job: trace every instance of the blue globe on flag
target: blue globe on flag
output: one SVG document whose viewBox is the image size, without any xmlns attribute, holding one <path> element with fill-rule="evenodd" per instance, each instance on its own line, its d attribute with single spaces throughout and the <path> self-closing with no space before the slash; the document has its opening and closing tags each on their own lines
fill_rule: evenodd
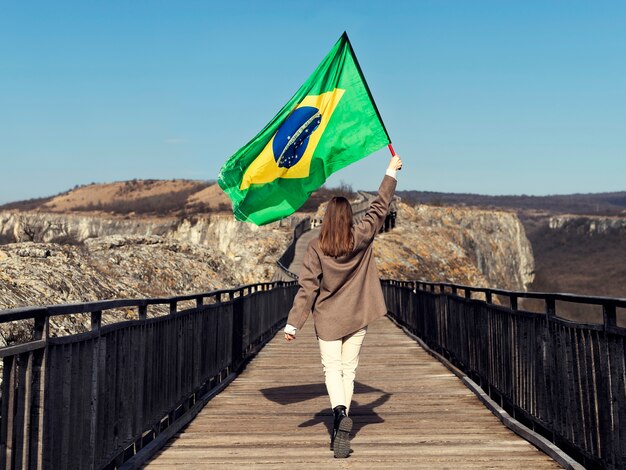
<svg viewBox="0 0 626 470">
<path fill-rule="evenodd" d="M 317 108 L 310 106 L 304 106 L 295 109 L 280 127 L 274 137 L 272 147 L 275 161 L 279 167 L 290 168 L 298 163 L 302 157 L 307 147 L 310 136 L 318 127 L 321 121 L 321 114 Z"/>
</svg>

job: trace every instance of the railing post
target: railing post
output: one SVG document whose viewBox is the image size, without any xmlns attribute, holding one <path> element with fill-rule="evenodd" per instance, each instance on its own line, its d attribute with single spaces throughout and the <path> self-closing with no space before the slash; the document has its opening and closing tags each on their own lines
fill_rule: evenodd
<svg viewBox="0 0 626 470">
<path fill-rule="evenodd" d="M 95 312 L 91 312 L 91 329 L 92 331 L 96 331 L 100 330 L 101 326 L 102 315 L 102 311 L 93 311 Z"/>
<path fill-rule="evenodd" d="M 33 338 L 35 340 L 47 340 L 49 335 L 49 318 L 46 314 L 46 316 L 39 316 L 34 319 L 34 323 Z"/>
<path fill-rule="evenodd" d="M 616 308 L 615 304 L 608 303 L 610 304 L 605 303 L 602 307 L 603 307 L 603 313 L 604 323 L 605 329 L 615 328 L 617 326 L 616 317 Z"/>
<path fill-rule="evenodd" d="M 140 305 L 138 308 L 138 316 L 139 320 L 146 320 L 147 318 L 147 305 Z"/>
<path fill-rule="evenodd" d="M 490 290 L 486 290 L 485 293 L 486 303 L 491 304 L 492 304 L 492 293 Z"/>
<path fill-rule="evenodd" d="M 177 302 L 175 301 L 171 301 L 169 305 L 169 313 L 171 314 L 175 314 L 177 311 Z"/>
<path fill-rule="evenodd" d="M 466 287 L 464 290 L 464 297 L 467 299 L 472 299 L 472 293 L 471 289 L 470 289 Z"/>
<path fill-rule="evenodd" d="M 510 302 L 510 306 L 511 310 L 515 311 L 518 310 L 518 297 L 515 295 L 511 295 L 509 296 Z"/>
<path fill-rule="evenodd" d="M 556 308 L 555 299 L 551 297 L 546 297 L 545 300 L 546 314 L 548 317 L 552 317 L 556 315 Z"/>
<path fill-rule="evenodd" d="M 231 353 L 232 369 L 236 370 L 240 365 L 243 355 L 243 298 L 240 294 L 236 299 L 234 296 L 234 291 L 229 291 L 229 299 L 233 301 L 232 336 L 232 351 Z"/>
</svg>

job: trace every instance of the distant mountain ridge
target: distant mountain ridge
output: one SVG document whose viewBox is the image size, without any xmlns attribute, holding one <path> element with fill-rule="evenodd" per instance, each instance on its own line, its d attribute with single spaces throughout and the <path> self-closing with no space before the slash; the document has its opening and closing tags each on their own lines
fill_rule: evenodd
<svg viewBox="0 0 626 470">
<path fill-rule="evenodd" d="M 31 211 L 61 213 L 104 213 L 116 215 L 175 216 L 189 216 L 220 212 L 225 213 L 232 213 L 231 201 L 221 188 L 213 181 L 176 179 L 168 180 L 142 179 L 131 180 L 109 183 L 94 183 L 86 185 L 78 185 L 71 189 L 53 196 L 12 202 L 0 205 L 0 211 L 15 211 L 24 212 Z M 351 187 L 342 183 L 339 187 L 329 188 L 323 187 L 313 193 L 299 212 L 315 212 L 320 204 L 334 196 L 340 195 L 351 198 L 356 196 Z"/>
<path fill-rule="evenodd" d="M 516 210 L 533 210 L 557 213 L 563 213 L 593 215 L 626 215 L 626 191 L 599 193 L 559 195 L 538 196 L 522 195 L 509 195 L 497 196 L 463 193 L 449 193 L 407 190 L 396 192 L 405 202 L 414 204 L 423 203 L 434 205 L 462 205 L 484 207 L 492 207 Z"/>
<path fill-rule="evenodd" d="M 181 212 L 209 212 L 229 209 L 228 198 L 216 185 L 208 181 L 174 179 L 170 180 L 134 180 L 109 183 L 82 185 L 52 197 L 13 202 L 0 206 L 0 210 L 29 211 L 37 211 L 58 213 L 79 212 L 104 212 L 123 215 L 132 213 L 140 215 L 177 215 Z M 218 192 L 210 188 L 218 188 Z"/>
<path fill-rule="evenodd" d="M 230 200 L 215 182 L 183 179 L 161 180 L 134 180 L 128 181 L 82 185 L 54 196 L 11 202 L 0 206 L 0 210 L 70 212 L 106 212 L 120 214 L 178 215 L 181 211 L 187 213 L 227 212 L 231 210 Z M 519 195 L 496 196 L 465 193 L 450 193 L 412 190 L 396 191 L 404 202 L 411 204 L 450 205 L 460 205 L 518 210 L 535 210 L 562 214 L 609 215 L 626 215 L 626 191 L 615 192 L 541 196 Z M 349 185 L 342 184 L 339 188 L 320 188 L 300 210 L 304 212 L 314 212 L 320 203 L 335 195 L 353 196 L 354 192 Z"/>
</svg>

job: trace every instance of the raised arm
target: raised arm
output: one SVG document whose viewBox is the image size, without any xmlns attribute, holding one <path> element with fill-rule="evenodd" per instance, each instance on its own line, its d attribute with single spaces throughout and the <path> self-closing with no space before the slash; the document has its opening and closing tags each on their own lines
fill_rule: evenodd
<svg viewBox="0 0 626 470">
<path fill-rule="evenodd" d="M 389 209 L 389 206 L 393 198 L 397 182 L 396 177 L 396 171 L 402 167 L 402 162 L 399 156 L 393 156 L 391 159 L 385 175 L 378 191 L 378 195 L 372 202 L 368 210 L 363 218 L 355 227 L 355 242 L 358 245 L 354 247 L 359 248 L 358 244 L 368 244 L 379 231 L 383 224 Z"/>
<path fill-rule="evenodd" d="M 308 245 L 303 261 L 298 280 L 300 287 L 296 295 L 291 309 L 288 316 L 285 333 L 295 337 L 295 331 L 302 328 L 312 310 L 315 301 L 319 292 L 322 273 L 321 266 L 318 254 L 312 247 L 313 240 Z"/>
</svg>

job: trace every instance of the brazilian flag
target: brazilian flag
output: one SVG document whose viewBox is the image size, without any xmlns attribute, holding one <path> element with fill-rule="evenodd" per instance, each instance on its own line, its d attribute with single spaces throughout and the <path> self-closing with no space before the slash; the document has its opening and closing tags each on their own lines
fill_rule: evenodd
<svg viewBox="0 0 626 470">
<path fill-rule="evenodd" d="M 290 100 L 261 132 L 231 157 L 222 167 L 218 177 L 218 183 L 232 201 L 236 219 L 261 225 L 286 217 L 303 205 L 313 191 L 319 188 L 331 174 L 366 156 L 388 144 L 390 140 L 345 31 L 339 40 L 313 73 Z"/>
</svg>

